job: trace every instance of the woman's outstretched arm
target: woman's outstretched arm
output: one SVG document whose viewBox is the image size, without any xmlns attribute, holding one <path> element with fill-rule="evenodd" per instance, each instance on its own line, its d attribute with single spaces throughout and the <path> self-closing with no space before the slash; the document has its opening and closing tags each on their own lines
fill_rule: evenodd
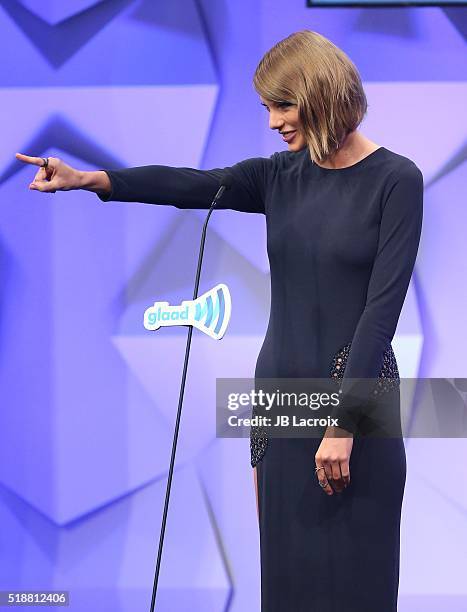
<svg viewBox="0 0 467 612">
<path fill-rule="evenodd" d="M 226 191 L 216 206 L 219 209 L 229 209 L 253 213 L 265 213 L 265 193 L 273 171 L 273 162 L 271 158 L 258 157 L 245 160 L 229 167 L 209 170 L 199 170 L 194 168 L 153 165 L 115 170 L 105 170 L 111 185 L 110 193 L 99 193 L 104 181 L 98 172 L 96 177 L 85 178 L 104 202 L 111 201 L 140 202 L 155 204 L 169 204 L 181 209 L 208 209 L 224 177 L 228 174 L 231 178 L 231 188 Z"/>
<path fill-rule="evenodd" d="M 268 158 L 259 157 L 247 159 L 229 167 L 207 170 L 159 165 L 152 165 L 110 170 L 101 170 L 88 172 L 74 169 L 59 158 L 50 157 L 47 168 L 42 167 L 43 158 L 29 156 L 18 153 L 16 156 L 19 160 L 39 167 L 35 177 L 29 187 L 35 190 L 50 193 L 79 189 L 95 192 L 102 201 L 138 202 L 154 204 L 169 204 L 181 209 L 208 209 L 224 177 L 230 175 L 231 188 L 227 190 L 217 204 L 217 208 L 265 214 L 266 193 L 274 172 L 275 154 Z"/>
</svg>

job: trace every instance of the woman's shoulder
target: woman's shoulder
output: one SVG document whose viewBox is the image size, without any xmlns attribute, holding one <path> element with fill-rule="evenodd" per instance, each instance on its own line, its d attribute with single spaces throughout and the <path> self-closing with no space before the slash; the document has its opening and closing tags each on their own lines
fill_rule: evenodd
<svg viewBox="0 0 467 612">
<path fill-rule="evenodd" d="M 234 172 L 240 171 L 257 177 L 261 176 L 265 179 L 269 181 L 278 173 L 282 175 L 284 170 L 293 167 L 297 167 L 297 162 L 300 161 L 293 152 L 284 151 L 274 152 L 267 156 L 260 156 L 252 157 L 242 160 L 229 169 Z"/>
<path fill-rule="evenodd" d="M 384 161 L 387 168 L 395 178 L 404 176 L 423 177 L 423 175 L 420 169 L 414 160 L 406 156 L 382 146 L 385 154 Z"/>
<path fill-rule="evenodd" d="M 385 155 L 384 162 L 384 190 L 386 197 L 393 192 L 396 187 L 399 191 L 403 190 L 408 193 L 417 194 L 423 194 L 424 188 L 424 180 L 423 173 L 414 160 L 406 156 L 386 148 L 384 148 Z"/>
<path fill-rule="evenodd" d="M 286 150 L 274 152 L 269 158 L 272 171 L 285 179 L 291 173 L 295 178 L 296 172 L 300 177 L 310 167 L 310 159 L 308 151 L 306 147 L 298 151 L 292 151 Z"/>
</svg>

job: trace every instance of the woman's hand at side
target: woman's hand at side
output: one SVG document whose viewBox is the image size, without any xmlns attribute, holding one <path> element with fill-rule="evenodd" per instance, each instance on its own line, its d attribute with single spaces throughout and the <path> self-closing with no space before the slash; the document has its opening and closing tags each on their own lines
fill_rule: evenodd
<svg viewBox="0 0 467 612">
<path fill-rule="evenodd" d="M 57 191 L 66 191 L 79 189 L 83 189 L 102 194 L 110 193 L 111 189 L 110 180 L 106 172 L 102 171 L 96 171 L 90 172 L 80 171 L 70 166 L 57 157 L 48 157 L 48 163 L 47 168 L 43 166 L 45 160 L 41 157 L 35 157 L 17 153 L 16 158 L 20 161 L 39 167 L 33 180 L 29 185 L 29 189 L 49 193 L 54 193 Z"/>
<path fill-rule="evenodd" d="M 331 426 L 326 429 L 325 434 L 315 455 L 315 461 L 316 467 L 325 467 L 315 473 L 320 482 L 327 483 L 323 490 L 326 494 L 331 495 L 335 492 L 340 492 L 350 484 L 350 469 L 349 464 L 353 443 L 353 437 L 351 433 L 339 427 Z"/>
</svg>

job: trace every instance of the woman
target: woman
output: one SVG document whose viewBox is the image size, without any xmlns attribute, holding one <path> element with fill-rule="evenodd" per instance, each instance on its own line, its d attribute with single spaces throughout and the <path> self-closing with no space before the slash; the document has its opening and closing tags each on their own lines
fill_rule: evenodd
<svg viewBox="0 0 467 612">
<path fill-rule="evenodd" d="M 96 192 L 101 200 L 134 201 L 158 204 L 165 203 L 181 208 L 208 208 L 226 170 L 232 176 L 232 188 L 224 194 L 217 207 L 267 215 L 267 245 L 271 274 L 271 310 L 267 333 L 256 364 L 255 378 L 338 378 L 344 399 L 335 412 L 339 425 L 327 427 L 322 438 L 270 438 L 255 427 L 251 433 L 251 461 L 254 471 L 260 527 L 262 612 L 393 612 L 397 610 L 400 514 L 405 482 L 405 452 L 402 437 L 381 438 L 359 435 L 371 421 L 364 404 L 350 399 L 353 379 L 398 380 L 397 366 L 391 344 L 415 262 L 422 224 L 423 176 L 414 162 L 371 141 L 357 130 L 368 108 L 359 73 L 349 58 L 329 40 L 312 31 L 300 31 L 279 42 L 261 59 L 254 76 L 254 85 L 269 114 L 269 127 L 279 132 L 289 148 L 266 158 L 250 158 L 226 169 L 200 170 L 159 165 L 81 173 L 53 157 L 39 170 L 29 188 L 47 192 L 80 188 Z M 380 393 L 399 419 L 399 387 Z M 19 160 L 43 166 L 43 159 L 17 154 Z"/>
</svg>

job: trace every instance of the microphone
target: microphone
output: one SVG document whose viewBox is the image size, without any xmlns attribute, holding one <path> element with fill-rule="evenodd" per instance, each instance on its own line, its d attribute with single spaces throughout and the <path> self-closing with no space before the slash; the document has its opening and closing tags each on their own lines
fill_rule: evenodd
<svg viewBox="0 0 467 612">
<path fill-rule="evenodd" d="M 232 184 L 232 176 L 227 172 L 226 172 L 219 188 L 214 198 L 213 203 L 214 204 L 221 198 L 225 190 L 227 190 L 231 188 Z"/>
<path fill-rule="evenodd" d="M 163 545 L 165 532 L 170 495 L 178 436 L 185 385 L 192 333 L 193 325 L 188 325 L 188 332 L 179 398 L 173 441 L 166 491 L 160 534 L 158 552 L 155 572 L 150 610 L 150 612 L 154 612 L 161 562 Z M 197 267 L 193 297 L 193 300 L 197 300 L 200 275 L 207 225 L 211 214 L 215 206 L 226 190 L 230 189 L 233 183 L 231 174 L 226 172 L 221 180 L 219 189 L 215 195 L 203 226 L 200 248 Z"/>
</svg>

